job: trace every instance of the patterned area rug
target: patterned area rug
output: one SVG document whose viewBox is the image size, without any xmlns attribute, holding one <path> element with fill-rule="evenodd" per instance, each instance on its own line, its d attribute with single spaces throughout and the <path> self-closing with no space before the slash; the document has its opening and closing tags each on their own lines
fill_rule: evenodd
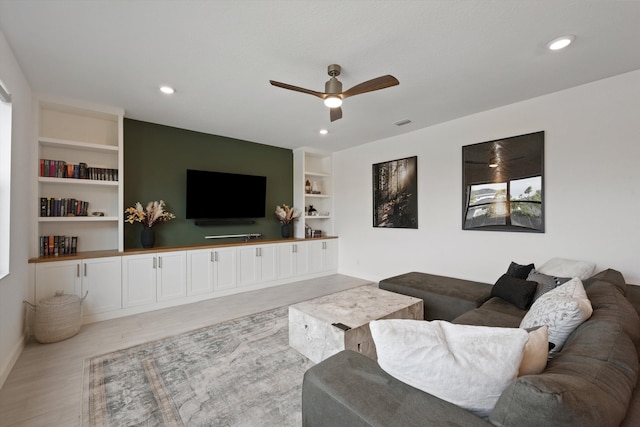
<svg viewBox="0 0 640 427">
<path fill-rule="evenodd" d="M 301 426 L 301 386 L 303 373 L 314 364 L 288 345 L 287 307 L 273 310 L 229 321 L 180 335 L 89 359 L 85 363 L 85 409 L 82 424 L 94 426 Z"/>
</svg>

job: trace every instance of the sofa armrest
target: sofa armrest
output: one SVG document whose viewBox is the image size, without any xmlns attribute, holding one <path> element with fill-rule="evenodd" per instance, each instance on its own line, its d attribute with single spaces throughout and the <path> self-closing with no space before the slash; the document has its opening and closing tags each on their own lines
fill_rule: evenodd
<svg viewBox="0 0 640 427">
<path fill-rule="evenodd" d="M 451 426 L 489 426 L 487 422 L 462 408 L 405 384 L 384 372 L 376 362 L 356 352 L 345 350 L 325 360 L 307 371 L 304 376 L 302 391 L 302 414 L 304 427 L 315 427 L 319 426 L 336 427 L 381 426 L 379 427 L 444 425 Z"/>
</svg>

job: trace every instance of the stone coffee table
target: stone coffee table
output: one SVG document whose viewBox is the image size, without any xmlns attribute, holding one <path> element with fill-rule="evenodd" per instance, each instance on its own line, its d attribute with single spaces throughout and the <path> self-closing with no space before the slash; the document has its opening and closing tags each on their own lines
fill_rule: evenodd
<svg viewBox="0 0 640 427">
<path fill-rule="evenodd" d="M 423 319 L 423 300 L 380 289 L 371 285 L 366 285 L 295 304 L 289 307 L 289 345 L 313 361 L 317 363 L 342 350 L 347 349 L 359 352 L 375 360 L 377 359 L 375 346 L 370 333 L 369 322 L 373 320 L 386 319 Z"/>
</svg>

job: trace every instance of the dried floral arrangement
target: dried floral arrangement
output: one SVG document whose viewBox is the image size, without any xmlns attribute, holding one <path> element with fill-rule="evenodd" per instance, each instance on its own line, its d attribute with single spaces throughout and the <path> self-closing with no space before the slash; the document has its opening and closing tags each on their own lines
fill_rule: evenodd
<svg viewBox="0 0 640 427">
<path fill-rule="evenodd" d="M 281 224 L 289 224 L 293 222 L 300 217 L 301 211 L 293 207 L 284 204 L 281 206 L 277 206 L 275 212 L 277 218 Z"/>
<path fill-rule="evenodd" d="M 136 202 L 135 206 L 127 208 L 124 212 L 128 215 L 125 221 L 131 224 L 138 221 L 147 227 L 151 227 L 155 224 L 166 222 L 176 217 L 175 215 L 169 212 L 165 211 L 165 202 L 162 200 L 158 201 L 150 201 L 144 210 L 140 202 Z"/>
</svg>

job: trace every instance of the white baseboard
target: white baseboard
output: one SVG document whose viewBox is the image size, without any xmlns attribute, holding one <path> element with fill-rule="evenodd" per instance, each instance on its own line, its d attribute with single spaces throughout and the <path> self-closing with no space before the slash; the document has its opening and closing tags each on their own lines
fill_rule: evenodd
<svg viewBox="0 0 640 427">
<path fill-rule="evenodd" d="M 10 354 L 11 355 L 8 361 L 2 367 L 0 371 L 0 389 L 2 388 L 5 382 L 18 359 L 23 350 L 25 346 L 25 336 L 22 336 L 20 340 L 16 344 Z"/>
</svg>

